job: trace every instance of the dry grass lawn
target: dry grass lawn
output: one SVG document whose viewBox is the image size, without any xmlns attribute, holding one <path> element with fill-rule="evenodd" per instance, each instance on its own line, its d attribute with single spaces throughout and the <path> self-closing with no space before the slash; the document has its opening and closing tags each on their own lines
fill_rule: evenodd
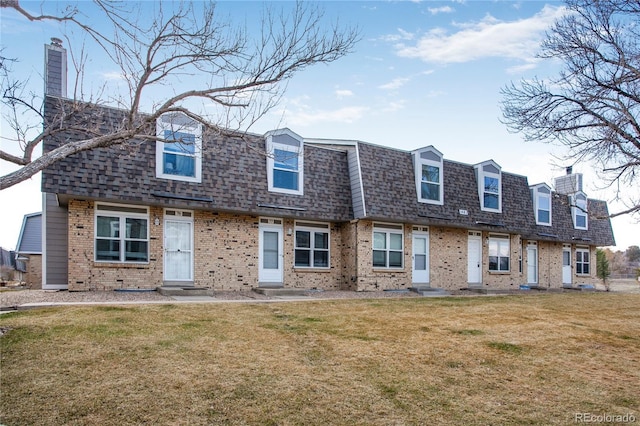
<svg viewBox="0 0 640 426">
<path fill-rule="evenodd" d="M 264 304 L 148 305 L 120 307 L 63 307 L 0 315 L 1 375 L 0 423 L 5 425 L 250 424 L 296 425 L 481 424 L 570 424 L 576 413 L 631 415 L 640 423 L 640 295 L 591 293 L 518 296 L 315 301 Z"/>
</svg>

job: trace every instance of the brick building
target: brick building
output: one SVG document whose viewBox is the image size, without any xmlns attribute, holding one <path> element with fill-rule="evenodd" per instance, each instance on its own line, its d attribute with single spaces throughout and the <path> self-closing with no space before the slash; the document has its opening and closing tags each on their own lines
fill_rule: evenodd
<svg viewBox="0 0 640 426">
<path fill-rule="evenodd" d="M 548 288 L 595 283 L 595 247 L 615 245 L 605 202 L 587 198 L 582 189 L 582 175 L 569 172 L 555 181 L 555 189 L 546 184 L 529 185 L 526 177 L 509 173 L 491 159 L 471 165 L 450 160 L 433 145 L 409 152 L 357 141 L 307 139 L 285 128 L 262 135 L 225 133 L 204 127 L 182 114 L 165 114 L 150 132 L 165 140 L 151 143 L 133 140 L 124 145 L 83 152 L 61 160 L 43 171 L 44 271 L 43 288 L 67 288 L 71 290 L 154 288 L 168 284 L 230 290 L 277 287 L 355 290 L 359 291 L 429 287 L 455 289 L 467 287 L 516 288 L 523 284 Z M 53 124 L 63 112 L 79 124 L 106 132 L 123 119 L 124 111 L 85 104 L 76 111 L 63 92 L 47 89 L 45 121 Z M 64 79 L 64 49 L 58 45 L 46 46 L 48 61 L 47 82 Z M 82 132 L 71 132 L 46 139 L 45 152 L 83 138 Z"/>
</svg>

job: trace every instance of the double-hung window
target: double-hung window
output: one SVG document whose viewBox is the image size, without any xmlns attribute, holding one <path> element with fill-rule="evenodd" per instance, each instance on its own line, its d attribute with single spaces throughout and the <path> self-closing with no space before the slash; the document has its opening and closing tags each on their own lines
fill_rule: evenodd
<svg viewBox="0 0 640 426">
<path fill-rule="evenodd" d="M 496 272 L 508 272 L 510 269 L 510 241 L 508 235 L 489 235 L 489 271 Z"/>
<path fill-rule="evenodd" d="M 590 275 L 590 256 L 588 248 L 582 248 L 578 247 L 576 250 L 576 273 L 580 275 Z"/>
<path fill-rule="evenodd" d="M 283 129 L 267 133 L 266 138 L 267 162 L 267 171 L 268 187 L 269 191 L 290 194 L 303 195 L 303 141 L 301 137 L 287 129 Z"/>
<path fill-rule="evenodd" d="M 419 202 L 443 205 L 443 157 L 441 153 L 431 146 L 413 152 L 416 181 L 416 189 Z"/>
<path fill-rule="evenodd" d="M 474 166 L 478 185 L 478 192 L 480 199 L 481 209 L 485 211 L 498 212 L 502 212 L 502 181 L 501 168 L 494 162 L 491 160 Z"/>
<path fill-rule="evenodd" d="M 127 263 L 146 263 L 149 259 L 149 237 L 148 230 L 149 214 L 146 208 L 119 206 L 104 204 L 97 204 L 95 218 L 95 261 Z"/>
<path fill-rule="evenodd" d="M 378 224 L 374 224 L 373 233 L 373 268 L 403 268 L 403 244 L 404 238 L 402 225 Z"/>
<path fill-rule="evenodd" d="M 578 191 L 572 198 L 572 215 L 574 224 L 574 228 L 584 230 L 588 229 L 587 197 L 584 193 Z"/>
<path fill-rule="evenodd" d="M 162 178 L 195 182 L 201 182 L 202 152 L 202 136 L 201 125 L 183 114 L 175 113 L 168 113 L 159 118 L 157 124 L 157 135 L 161 140 L 157 142 L 156 155 L 156 175 Z"/>
<path fill-rule="evenodd" d="M 531 190 L 533 199 L 536 222 L 539 225 L 551 226 L 551 188 L 545 184 L 538 184 L 540 185 L 533 186 Z"/>
<path fill-rule="evenodd" d="M 295 229 L 295 267 L 326 268 L 330 267 L 329 234 L 329 225 L 309 222 L 296 222 Z"/>
</svg>

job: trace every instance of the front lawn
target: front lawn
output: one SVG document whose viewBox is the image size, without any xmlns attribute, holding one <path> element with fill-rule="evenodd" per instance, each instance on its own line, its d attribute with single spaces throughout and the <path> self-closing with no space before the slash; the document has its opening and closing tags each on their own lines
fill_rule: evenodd
<svg viewBox="0 0 640 426">
<path fill-rule="evenodd" d="M 342 300 L 254 304 L 230 304 L 157 305 L 48 308 L 0 315 L 1 383 L 0 424 L 10 425 L 247 424 L 310 425 L 466 424 L 570 424 L 581 414 L 632 416 L 640 422 L 640 295 L 593 293 L 483 297 Z"/>
</svg>

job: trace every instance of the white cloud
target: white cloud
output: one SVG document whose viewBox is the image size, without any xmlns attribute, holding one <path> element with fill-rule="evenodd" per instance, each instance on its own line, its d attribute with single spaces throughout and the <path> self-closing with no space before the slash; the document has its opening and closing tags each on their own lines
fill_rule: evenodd
<svg viewBox="0 0 640 426">
<path fill-rule="evenodd" d="M 335 94 L 338 99 L 342 99 L 353 96 L 354 95 L 352 91 L 351 90 L 341 89 L 337 89 L 335 92 Z"/>
<path fill-rule="evenodd" d="M 401 100 L 400 101 L 396 101 L 390 102 L 388 106 L 382 109 L 383 112 L 393 112 L 404 109 L 406 102 L 407 101 Z"/>
<path fill-rule="evenodd" d="M 396 42 L 413 40 L 416 36 L 414 34 L 402 29 L 403 28 L 398 28 L 396 34 L 390 34 L 381 36 L 379 39 L 383 41 L 395 43 Z"/>
<path fill-rule="evenodd" d="M 333 110 L 324 110 L 314 109 L 305 104 L 294 101 L 288 107 L 283 110 L 273 112 L 283 117 L 288 126 L 300 127 L 314 125 L 321 123 L 345 123 L 349 124 L 357 121 L 362 118 L 369 109 L 368 107 L 356 106 L 345 107 Z"/>
<path fill-rule="evenodd" d="M 125 76 L 120 72 L 114 71 L 110 71 L 112 72 L 105 72 L 101 73 L 102 78 L 107 81 L 123 81 L 125 80 Z"/>
<path fill-rule="evenodd" d="M 391 82 L 378 86 L 378 88 L 385 90 L 394 90 L 399 88 L 403 86 L 408 82 L 410 81 L 410 78 L 396 78 L 391 81 Z"/>
<path fill-rule="evenodd" d="M 428 11 L 433 15 L 435 15 L 441 13 L 451 13 L 455 11 L 455 9 L 454 9 L 449 6 L 441 6 L 443 7 L 432 8 L 428 8 Z"/>
<path fill-rule="evenodd" d="M 547 29 L 559 18 L 567 13 L 566 8 L 546 5 L 539 13 L 529 18 L 510 22 L 501 21 L 490 15 L 478 22 L 459 23 L 453 24 L 460 30 L 451 34 L 441 28 L 434 29 L 418 40 L 415 45 L 409 46 L 401 44 L 397 46 L 399 56 L 420 59 L 426 62 L 441 63 L 462 63 L 484 58 L 493 57 L 511 58 L 531 64 L 535 62 L 534 56 Z"/>
</svg>

